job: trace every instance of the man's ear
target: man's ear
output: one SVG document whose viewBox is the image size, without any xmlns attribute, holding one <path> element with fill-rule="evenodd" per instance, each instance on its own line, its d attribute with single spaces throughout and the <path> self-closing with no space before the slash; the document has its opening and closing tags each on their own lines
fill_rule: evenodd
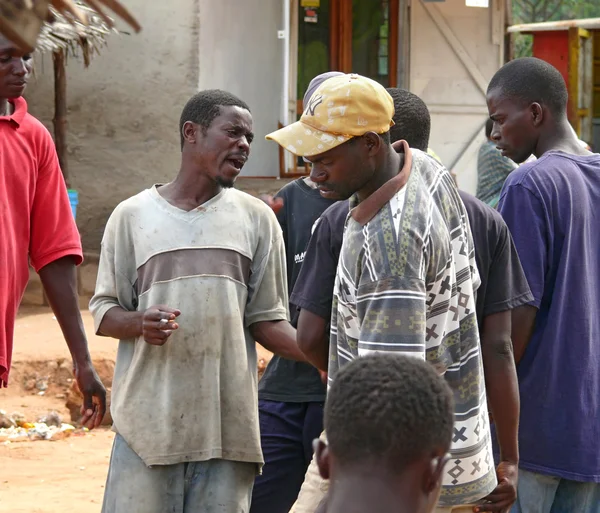
<svg viewBox="0 0 600 513">
<path fill-rule="evenodd" d="M 545 114 L 544 109 L 539 103 L 535 102 L 530 105 L 529 109 L 531 114 L 532 123 L 534 127 L 538 127 L 542 124 Z"/>
<path fill-rule="evenodd" d="M 196 144 L 200 130 L 199 126 L 194 123 L 190 121 L 186 121 L 182 128 L 182 134 L 184 141 L 190 144 Z"/>
<path fill-rule="evenodd" d="M 315 439 L 313 442 L 313 446 L 316 460 L 319 470 L 320 474 L 323 479 L 330 479 L 330 459 L 329 448 L 327 444 L 323 441 L 319 439 Z"/>
<path fill-rule="evenodd" d="M 449 459 L 449 454 L 442 451 L 437 451 L 431 457 L 429 465 L 425 466 L 425 471 L 423 477 L 423 493 L 430 494 L 439 489 L 443 476 L 444 469 Z"/>
<path fill-rule="evenodd" d="M 382 145 L 382 141 L 379 135 L 374 132 L 368 132 L 362 136 L 363 141 L 367 148 L 369 157 L 376 155 L 379 151 Z"/>
</svg>

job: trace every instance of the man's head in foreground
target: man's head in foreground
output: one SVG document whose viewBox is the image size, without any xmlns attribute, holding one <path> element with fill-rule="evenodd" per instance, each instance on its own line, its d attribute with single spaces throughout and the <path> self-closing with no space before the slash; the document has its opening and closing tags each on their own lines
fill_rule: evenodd
<svg viewBox="0 0 600 513">
<path fill-rule="evenodd" d="M 354 74 L 334 76 L 323 82 L 311 96 L 299 121 L 268 135 L 267 138 L 275 141 L 294 154 L 304 157 L 312 164 L 311 178 L 317 185 L 323 196 L 332 199 L 346 199 L 356 192 L 366 188 L 376 179 L 376 172 L 386 164 L 393 150 L 390 144 L 389 131 L 393 123 L 394 107 L 392 98 L 380 84 L 370 79 Z"/>
<path fill-rule="evenodd" d="M 184 161 L 200 174 L 206 175 L 209 179 L 216 182 L 223 187 L 232 187 L 236 179 L 249 156 L 251 143 L 254 136 L 252 132 L 252 117 L 248 105 L 240 99 L 230 93 L 220 90 L 206 90 L 198 93 L 191 98 L 184 107 L 180 120 L 180 129 L 181 145 Z"/>
<path fill-rule="evenodd" d="M 360 358 L 345 367 L 336 378 L 328 394 L 325 410 L 324 421 L 328 442 L 316 441 L 316 458 L 322 478 L 330 479 L 331 485 L 328 501 L 328 511 L 339 511 L 340 499 L 359 504 L 370 503 L 370 510 L 382 513 L 401 511 L 397 506 L 404 505 L 416 513 L 429 512 L 435 505 L 439 496 L 443 472 L 451 442 L 453 426 L 453 402 L 451 390 L 430 364 L 416 358 L 393 355 L 374 355 Z"/>
<path fill-rule="evenodd" d="M 491 139 L 501 151 L 503 155 L 510 158 L 517 163 L 522 163 L 533 154 L 539 157 L 537 149 L 541 138 L 554 137 L 558 127 L 567 123 L 567 108 L 568 94 L 565 82 L 559 71 L 547 62 L 536 58 L 520 58 L 505 64 L 494 76 L 490 82 L 487 92 L 487 104 L 490 117 L 493 121 Z"/>
<path fill-rule="evenodd" d="M 0 33 L 0 99 L 13 99 L 22 96 L 26 87 L 28 79 L 32 69 L 32 59 L 30 54 L 24 52 L 14 43 L 10 41 Z"/>
</svg>

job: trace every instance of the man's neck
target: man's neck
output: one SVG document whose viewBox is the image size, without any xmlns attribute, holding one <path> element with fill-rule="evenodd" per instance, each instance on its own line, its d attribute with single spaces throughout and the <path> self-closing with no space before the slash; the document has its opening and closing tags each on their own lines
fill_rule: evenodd
<svg viewBox="0 0 600 513">
<path fill-rule="evenodd" d="M 362 202 L 383 185 L 391 179 L 398 175 L 402 167 L 403 159 L 403 155 L 399 154 L 391 148 L 386 153 L 382 164 L 375 171 L 371 179 L 362 189 L 357 192 L 359 202 Z"/>
<path fill-rule="evenodd" d="M 363 474 L 337 477 L 332 482 L 327 501 L 326 513 L 363 513 L 373 511 L 375 506 L 378 513 L 425 513 L 423 499 L 419 497 L 420 485 L 412 480 L 387 479 L 380 475 L 369 478 Z"/>
<path fill-rule="evenodd" d="M 571 128 L 567 119 L 565 118 L 545 134 L 540 136 L 534 153 L 537 158 L 541 158 L 546 153 L 550 151 L 561 151 L 569 154 L 585 156 L 592 154 L 581 146 L 575 134 Z"/>
<path fill-rule="evenodd" d="M 203 174 L 186 170 L 183 166 L 176 178 L 170 183 L 160 188 L 159 192 L 168 202 L 181 209 L 190 211 L 205 203 L 219 194 L 223 189 L 223 187 Z"/>
</svg>

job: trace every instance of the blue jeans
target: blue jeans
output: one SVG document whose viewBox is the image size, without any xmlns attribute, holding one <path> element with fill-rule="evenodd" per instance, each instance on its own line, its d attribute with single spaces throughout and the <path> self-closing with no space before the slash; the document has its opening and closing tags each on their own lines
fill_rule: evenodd
<svg viewBox="0 0 600 513">
<path fill-rule="evenodd" d="M 248 513 L 253 483 L 257 469 L 257 464 L 216 459 L 205 461 L 147 467 L 121 436 L 117 434 L 114 441 L 102 509 L 103 513 Z"/>
<path fill-rule="evenodd" d="M 519 468 L 518 498 L 510 513 L 600 513 L 600 484 L 591 482 L 579 482 L 531 472 Z"/>
<path fill-rule="evenodd" d="M 259 413 L 262 449 L 265 462 L 262 475 L 256 477 L 253 492 L 250 513 L 288 513 L 297 497 L 313 454 L 312 441 L 320 435 L 323 429 L 323 403 L 294 403 L 259 400 Z"/>
</svg>

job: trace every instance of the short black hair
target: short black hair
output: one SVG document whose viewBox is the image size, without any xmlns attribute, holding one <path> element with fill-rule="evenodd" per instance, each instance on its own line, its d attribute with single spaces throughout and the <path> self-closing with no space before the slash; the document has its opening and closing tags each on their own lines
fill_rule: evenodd
<svg viewBox="0 0 600 513">
<path fill-rule="evenodd" d="M 502 96 L 517 99 L 527 106 L 535 102 L 547 107 L 555 116 L 566 116 L 568 97 L 567 87 L 564 78 L 557 69 L 545 61 L 531 57 L 524 57 L 509 62 L 497 71 L 490 82 L 487 91 L 499 90 Z"/>
<path fill-rule="evenodd" d="M 428 150 L 431 126 L 431 119 L 429 111 L 424 101 L 416 95 L 407 90 L 399 88 L 388 88 L 387 91 L 392 97 L 394 101 L 395 114 L 393 118 L 395 125 L 390 128 L 391 142 L 402 139 L 406 141 L 411 148 L 415 148 L 425 152 Z"/>
<path fill-rule="evenodd" d="M 389 131 L 379 134 L 379 136 L 383 143 L 388 145 L 391 144 L 391 135 L 390 131 Z"/>
<path fill-rule="evenodd" d="M 493 128 L 494 121 L 490 118 L 488 118 L 486 122 L 485 129 L 485 134 L 488 139 L 490 139 Z"/>
<path fill-rule="evenodd" d="M 220 107 L 225 106 L 237 106 L 250 112 L 249 106 L 242 100 L 236 96 L 228 92 L 217 89 L 211 89 L 198 92 L 188 100 L 181 114 L 179 127 L 182 149 L 184 144 L 183 127 L 186 122 L 190 121 L 199 125 L 205 130 L 209 128 L 213 120 L 220 115 Z"/>
<path fill-rule="evenodd" d="M 399 355 L 377 354 L 359 358 L 344 367 L 335 378 L 327 397 L 324 421 L 330 450 L 342 467 L 368 463 L 382 464 L 395 473 L 401 473 L 407 464 L 427 455 L 436 447 L 450 447 L 453 427 L 453 398 L 450 388 L 429 363 L 414 357 Z"/>
</svg>

